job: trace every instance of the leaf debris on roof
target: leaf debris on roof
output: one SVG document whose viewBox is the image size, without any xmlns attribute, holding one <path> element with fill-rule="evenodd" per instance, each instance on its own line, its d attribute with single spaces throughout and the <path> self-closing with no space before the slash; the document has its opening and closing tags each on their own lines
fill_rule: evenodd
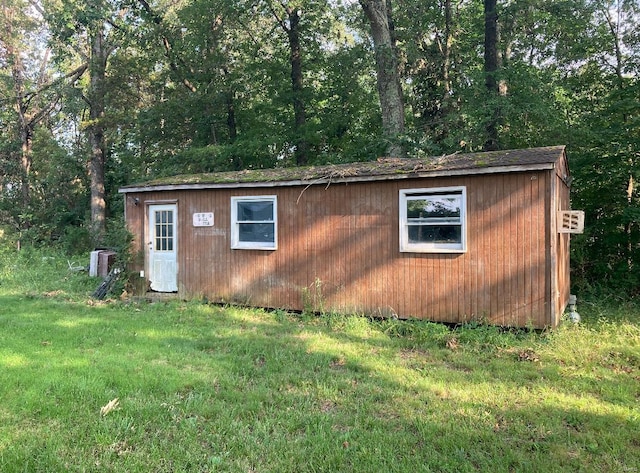
<svg viewBox="0 0 640 473">
<path fill-rule="evenodd" d="M 471 170 L 485 168 L 501 168 L 513 166 L 529 166 L 553 163 L 564 153 L 565 146 L 551 146 L 548 147 L 460 154 L 459 153 L 427 158 L 380 158 L 374 161 L 302 167 L 275 168 L 180 175 L 160 178 L 142 183 L 123 187 L 123 189 L 131 188 L 207 184 L 237 184 L 283 182 L 289 182 L 303 184 L 338 181 L 350 179 L 405 175 L 409 176 L 427 174 L 433 172 Z"/>
</svg>

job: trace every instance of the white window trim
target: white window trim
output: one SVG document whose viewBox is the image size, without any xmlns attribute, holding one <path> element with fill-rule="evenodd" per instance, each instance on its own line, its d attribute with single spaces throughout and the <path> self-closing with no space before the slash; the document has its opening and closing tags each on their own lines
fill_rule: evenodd
<svg viewBox="0 0 640 473">
<path fill-rule="evenodd" d="M 241 196 L 231 197 L 231 249 L 276 250 L 278 238 L 277 211 L 277 196 L 273 195 L 265 195 L 261 196 Z M 273 206 L 274 242 L 241 242 L 239 239 L 239 224 L 237 216 L 237 203 L 244 201 L 257 202 L 255 201 L 271 202 Z M 263 223 L 270 223 L 268 222 L 260 222 Z"/>
<path fill-rule="evenodd" d="M 399 191 L 399 232 L 400 252 L 421 253 L 465 253 L 467 250 L 467 218 L 466 187 L 462 186 L 454 187 L 425 188 L 405 189 Z M 443 243 L 409 243 L 408 223 L 407 214 L 407 198 L 414 196 L 447 195 L 450 194 L 461 195 L 461 243 L 457 244 Z"/>
</svg>

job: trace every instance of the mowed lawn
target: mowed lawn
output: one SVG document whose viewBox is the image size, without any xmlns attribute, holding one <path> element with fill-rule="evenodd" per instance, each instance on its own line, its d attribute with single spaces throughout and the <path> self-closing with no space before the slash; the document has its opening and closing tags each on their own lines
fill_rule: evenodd
<svg viewBox="0 0 640 473">
<path fill-rule="evenodd" d="M 328 315 L 316 316 L 216 306 L 199 301 L 156 303 L 121 301 L 94 302 L 88 295 L 99 284 L 84 273 L 69 271 L 65 258 L 18 255 L 3 253 L 0 264 L 0 472 L 478 472 L 639 472 L 640 464 L 640 310 L 632 305 L 608 309 L 604 303 L 579 305 L 583 324 L 566 324 L 552 332 L 505 331 L 480 325 L 451 328 L 435 323 L 369 320 L 365 317 Z"/>
</svg>

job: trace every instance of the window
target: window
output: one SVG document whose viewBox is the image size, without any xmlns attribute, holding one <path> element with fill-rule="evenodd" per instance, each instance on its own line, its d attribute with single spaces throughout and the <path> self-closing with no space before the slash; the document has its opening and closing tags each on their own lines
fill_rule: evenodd
<svg viewBox="0 0 640 473">
<path fill-rule="evenodd" d="M 400 190 L 400 252 L 466 252 L 466 190 L 463 186 L 449 188 L 417 189 Z"/>
<path fill-rule="evenodd" d="M 154 251 L 173 251 L 173 245 L 174 241 L 173 234 L 174 227 L 173 222 L 173 210 L 155 210 L 155 242 Z"/>
<path fill-rule="evenodd" d="M 277 230 L 276 219 L 277 213 L 276 196 L 259 196 L 255 197 L 231 197 L 231 236 L 232 240 L 231 247 L 235 249 L 250 249 L 273 250 L 277 248 Z"/>
</svg>

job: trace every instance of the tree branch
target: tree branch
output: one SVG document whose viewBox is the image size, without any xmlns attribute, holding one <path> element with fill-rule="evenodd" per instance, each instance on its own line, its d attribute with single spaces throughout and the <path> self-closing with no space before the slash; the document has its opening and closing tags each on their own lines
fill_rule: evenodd
<svg viewBox="0 0 640 473">
<path fill-rule="evenodd" d="M 272 3 L 273 2 L 268 1 L 267 4 L 270 11 L 274 17 L 285 33 L 289 34 L 289 29 L 287 26 L 285 21 L 278 14 L 275 9 Z M 286 10 L 285 6 L 280 2 L 284 9 Z"/>
<path fill-rule="evenodd" d="M 49 83 L 44 85 L 37 90 L 31 93 L 25 94 L 24 98 L 27 105 L 34 99 L 39 96 L 46 91 L 57 85 L 62 82 L 68 79 L 72 79 L 70 82 L 72 83 L 78 80 L 84 73 L 88 69 L 88 64 L 84 63 L 73 70 L 64 75 Z"/>
<path fill-rule="evenodd" d="M 170 69 L 181 77 L 181 81 L 187 89 L 194 93 L 197 91 L 197 87 L 193 84 L 185 77 L 180 73 L 180 69 L 172 53 L 173 49 L 170 41 L 166 34 L 161 34 L 161 39 L 165 52 L 165 56 L 169 62 Z M 152 22 L 159 26 L 162 26 L 163 18 L 154 11 L 146 0 L 138 0 L 138 2 L 149 16 Z M 185 66 L 184 62 L 180 61 L 181 65 Z"/>
</svg>

